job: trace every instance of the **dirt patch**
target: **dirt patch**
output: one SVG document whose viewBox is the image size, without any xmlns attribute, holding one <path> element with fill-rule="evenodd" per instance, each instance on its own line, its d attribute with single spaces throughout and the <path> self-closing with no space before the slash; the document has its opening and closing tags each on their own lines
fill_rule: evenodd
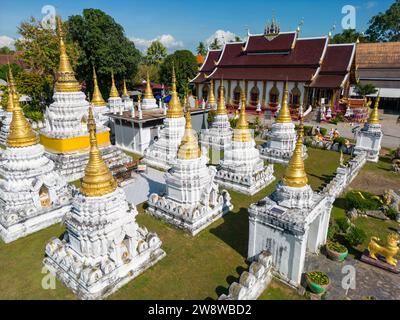
<svg viewBox="0 0 400 320">
<path fill-rule="evenodd" d="M 388 189 L 392 189 L 396 191 L 400 190 L 400 175 L 395 176 L 395 175 L 388 176 L 379 172 L 369 171 L 362 170 L 359 174 L 350 185 L 349 189 L 361 190 L 370 192 L 376 194 L 381 194 Z"/>
</svg>

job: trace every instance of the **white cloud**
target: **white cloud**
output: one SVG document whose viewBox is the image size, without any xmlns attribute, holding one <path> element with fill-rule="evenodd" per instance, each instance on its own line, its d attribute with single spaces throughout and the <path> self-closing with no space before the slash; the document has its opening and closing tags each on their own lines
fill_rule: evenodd
<svg viewBox="0 0 400 320">
<path fill-rule="evenodd" d="M 167 49 L 177 49 L 182 48 L 184 47 L 183 42 L 176 39 L 171 35 L 169 34 L 164 34 L 152 39 L 148 39 L 132 37 L 131 36 L 130 40 L 133 41 L 136 47 L 141 50 L 144 51 L 150 46 L 152 42 L 157 40 L 161 42 Z"/>
<path fill-rule="evenodd" d="M 368 1 L 366 5 L 366 9 L 369 9 L 367 10 L 374 8 L 377 4 L 377 2 L 375 1 Z"/>
<path fill-rule="evenodd" d="M 236 36 L 238 36 L 234 33 L 229 31 L 220 30 L 218 30 L 208 38 L 205 40 L 207 46 L 211 44 L 214 40 L 215 39 L 217 39 L 219 44 L 223 44 L 227 42 L 230 42 L 235 41 Z"/>
<path fill-rule="evenodd" d="M 15 38 L 14 40 L 13 38 L 3 35 L 1 36 L 0 37 L 0 48 L 3 47 L 9 47 L 10 49 L 14 49 Z"/>
</svg>

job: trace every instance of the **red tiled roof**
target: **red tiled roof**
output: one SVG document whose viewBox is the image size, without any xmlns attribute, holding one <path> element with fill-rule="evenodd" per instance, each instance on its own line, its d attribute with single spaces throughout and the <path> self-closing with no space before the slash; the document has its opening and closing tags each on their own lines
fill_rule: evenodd
<svg viewBox="0 0 400 320">
<path fill-rule="evenodd" d="M 343 81 L 345 77 L 345 75 L 318 75 L 311 85 L 310 86 L 310 87 L 317 88 L 340 88 Z"/>
<path fill-rule="evenodd" d="M 269 40 L 263 35 L 257 35 L 249 36 L 246 48 L 246 52 L 276 52 L 289 51 L 291 48 L 294 40 L 296 36 L 296 32 L 292 32 L 290 33 L 282 33 L 273 39 Z"/>
<path fill-rule="evenodd" d="M 0 66 L 3 65 L 10 63 L 10 64 L 14 63 L 19 65 L 24 68 L 28 67 L 27 66 L 26 63 L 23 62 L 20 55 L 23 52 L 19 51 L 14 53 L 8 54 L 0 54 Z"/>
<path fill-rule="evenodd" d="M 207 55 L 204 63 L 201 67 L 200 71 L 203 72 L 211 72 L 215 67 L 215 63 L 213 62 L 218 60 L 221 53 L 221 50 L 210 50 Z"/>
<path fill-rule="evenodd" d="M 321 68 L 321 73 L 326 72 L 346 72 L 352 57 L 354 53 L 355 47 L 353 43 L 348 45 L 329 45 L 324 59 Z"/>
</svg>

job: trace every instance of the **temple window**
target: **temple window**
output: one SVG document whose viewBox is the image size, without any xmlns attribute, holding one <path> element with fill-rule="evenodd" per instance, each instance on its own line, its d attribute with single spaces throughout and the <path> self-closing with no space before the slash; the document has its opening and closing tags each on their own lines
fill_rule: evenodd
<svg viewBox="0 0 400 320">
<path fill-rule="evenodd" d="M 279 103 L 279 95 L 280 95 L 279 91 L 276 86 L 275 84 L 274 87 L 271 88 L 269 95 L 269 103 L 275 106 Z"/>
<path fill-rule="evenodd" d="M 290 94 L 290 105 L 293 107 L 298 107 L 300 105 L 300 101 L 301 93 L 297 86 L 295 86 L 292 90 Z"/>
<path fill-rule="evenodd" d="M 238 105 L 240 100 L 241 90 L 242 90 L 240 86 L 238 85 L 237 85 L 234 90 L 233 95 L 233 104 Z"/>
<path fill-rule="evenodd" d="M 255 105 L 257 105 L 259 101 L 260 95 L 258 87 L 255 86 L 251 89 L 250 94 L 250 104 Z"/>
<path fill-rule="evenodd" d="M 202 99 L 207 99 L 209 90 L 208 85 L 204 85 L 202 89 Z"/>
<path fill-rule="evenodd" d="M 51 206 L 51 202 L 48 188 L 44 185 L 42 185 L 39 191 L 39 198 L 41 206 L 45 208 L 49 208 Z"/>
</svg>

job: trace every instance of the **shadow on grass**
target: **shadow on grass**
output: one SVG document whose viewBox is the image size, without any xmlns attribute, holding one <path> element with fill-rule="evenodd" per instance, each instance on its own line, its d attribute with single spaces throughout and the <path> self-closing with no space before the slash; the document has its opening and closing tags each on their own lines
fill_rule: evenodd
<svg viewBox="0 0 400 320">
<path fill-rule="evenodd" d="M 334 203 L 334 206 L 340 209 L 347 210 L 348 208 L 346 199 L 342 198 L 337 198 Z"/>
</svg>

